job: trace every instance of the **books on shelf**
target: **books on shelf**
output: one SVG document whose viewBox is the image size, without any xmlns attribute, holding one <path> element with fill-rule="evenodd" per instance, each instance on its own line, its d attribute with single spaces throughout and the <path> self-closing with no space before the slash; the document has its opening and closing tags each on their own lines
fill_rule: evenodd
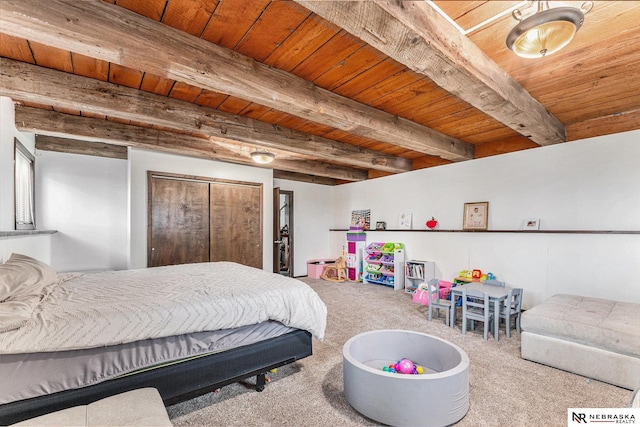
<svg viewBox="0 0 640 427">
<path fill-rule="evenodd" d="M 425 276 L 424 265 L 423 263 L 417 264 L 413 264 L 415 263 L 408 262 L 406 266 L 406 275 L 413 278 L 419 278 L 424 279 Z"/>
<path fill-rule="evenodd" d="M 405 262 L 405 291 L 408 293 L 413 293 L 420 284 L 428 282 L 430 280 L 435 278 L 435 265 L 433 261 L 410 260 Z"/>
</svg>

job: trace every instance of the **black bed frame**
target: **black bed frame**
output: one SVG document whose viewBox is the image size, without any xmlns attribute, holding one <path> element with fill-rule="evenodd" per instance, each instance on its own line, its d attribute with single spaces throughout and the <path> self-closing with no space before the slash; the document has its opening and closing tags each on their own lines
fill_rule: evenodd
<svg viewBox="0 0 640 427">
<path fill-rule="evenodd" d="M 296 330 L 280 336 L 249 345 L 202 357 L 133 374 L 120 377 L 90 386 L 0 405 L 0 425 L 8 425 L 41 415 L 75 406 L 88 404 L 112 395 L 144 387 L 156 387 L 167 406 L 213 391 L 224 386 L 257 375 L 256 390 L 261 392 L 265 386 L 265 374 L 272 369 L 288 364 L 312 354 L 312 342 L 310 333 L 302 330 Z"/>
</svg>

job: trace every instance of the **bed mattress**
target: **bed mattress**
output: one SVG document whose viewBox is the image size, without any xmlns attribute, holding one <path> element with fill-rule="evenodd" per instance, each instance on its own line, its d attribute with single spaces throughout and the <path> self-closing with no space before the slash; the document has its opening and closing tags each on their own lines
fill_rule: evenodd
<svg viewBox="0 0 640 427">
<path fill-rule="evenodd" d="M 211 354 L 248 345 L 285 334 L 296 329 L 284 325 L 276 321 L 266 321 L 258 324 L 229 329 L 201 332 L 151 339 L 104 347 L 53 352 L 46 352 L 0 355 L 0 376 L 2 383 L 0 394 L 0 404 L 22 400 L 67 390 L 90 386 L 114 378 L 173 363 L 178 363 Z"/>
<path fill-rule="evenodd" d="M 307 330 L 322 341 L 326 326 L 326 306 L 309 286 L 298 280 L 231 262 L 213 262 L 67 276 L 54 283 L 45 282 L 45 291 L 38 290 L 27 299 L 2 302 L 11 314 L 10 304 L 22 304 L 30 309 L 21 311 L 23 324 L 17 315 L 4 323 L 20 325 L 0 333 L 0 354 L 64 351 L 115 345 L 137 341 L 211 330 L 229 329 L 274 320 L 294 328 Z"/>
</svg>

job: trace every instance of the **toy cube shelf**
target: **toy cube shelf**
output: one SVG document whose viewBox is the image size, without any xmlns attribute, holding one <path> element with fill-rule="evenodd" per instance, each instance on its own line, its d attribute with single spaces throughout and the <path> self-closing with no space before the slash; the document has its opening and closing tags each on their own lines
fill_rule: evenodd
<svg viewBox="0 0 640 427">
<path fill-rule="evenodd" d="M 405 270 L 404 265 L 404 246 L 402 243 L 388 242 L 372 242 L 363 250 L 363 282 L 369 284 L 376 284 L 391 287 L 395 290 L 404 288 L 404 274 Z"/>
</svg>

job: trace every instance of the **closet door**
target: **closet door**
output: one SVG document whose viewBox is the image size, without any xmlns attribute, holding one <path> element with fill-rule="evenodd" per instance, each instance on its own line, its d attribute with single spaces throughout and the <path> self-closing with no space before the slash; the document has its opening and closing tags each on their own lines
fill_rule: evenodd
<svg viewBox="0 0 640 427">
<path fill-rule="evenodd" d="M 209 217 L 209 182 L 168 177 L 161 177 L 150 174 L 148 179 L 149 191 L 148 254 L 148 267 L 190 263 L 205 262 L 209 261 L 210 248 L 209 243 L 210 226 Z"/>
<path fill-rule="evenodd" d="M 210 240 L 210 261 L 231 261 L 262 269 L 263 263 L 262 184 L 223 182 L 216 181 L 210 183 L 210 213 L 211 217 Z"/>
</svg>

